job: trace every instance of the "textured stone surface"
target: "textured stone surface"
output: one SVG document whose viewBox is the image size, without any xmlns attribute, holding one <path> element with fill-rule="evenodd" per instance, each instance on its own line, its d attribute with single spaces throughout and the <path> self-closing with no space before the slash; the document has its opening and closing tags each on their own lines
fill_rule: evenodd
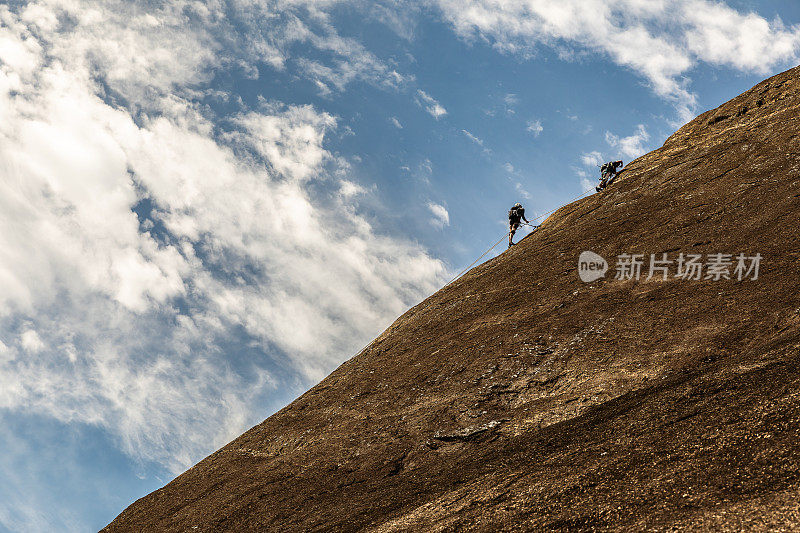
<svg viewBox="0 0 800 533">
<path fill-rule="evenodd" d="M 574 203 L 553 214 L 538 232 L 413 308 L 364 350 L 295 402 L 122 513 L 106 531 L 274 531 L 647 530 L 800 530 L 800 224 L 800 69 L 770 79 L 680 129 L 659 149 L 632 162 L 608 191 Z M 606 279 L 586 285 L 577 278 L 577 257 L 585 249 L 613 259 L 624 253 L 668 254 L 759 253 L 765 256 L 758 281 L 614 280 L 613 267 Z"/>
</svg>

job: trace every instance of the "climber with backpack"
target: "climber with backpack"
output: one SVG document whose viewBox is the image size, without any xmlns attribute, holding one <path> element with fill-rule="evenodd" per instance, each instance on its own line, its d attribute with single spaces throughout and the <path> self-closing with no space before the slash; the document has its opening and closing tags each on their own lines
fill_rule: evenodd
<svg viewBox="0 0 800 533">
<path fill-rule="evenodd" d="M 623 161 L 619 161 L 607 162 L 600 167 L 601 176 L 599 185 L 595 188 L 598 193 L 613 183 L 620 171 L 619 169 L 623 166 Z"/>
<path fill-rule="evenodd" d="M 509 224 L 509 248 L 514 245 L 513 238 L 516 231 L 520 226 L 522 219 L 526 223 L 530 223 L 525 217 L 525 211 L 523 207 L 520 203 L 516 203 L 508 212 Z"/>
</svg>

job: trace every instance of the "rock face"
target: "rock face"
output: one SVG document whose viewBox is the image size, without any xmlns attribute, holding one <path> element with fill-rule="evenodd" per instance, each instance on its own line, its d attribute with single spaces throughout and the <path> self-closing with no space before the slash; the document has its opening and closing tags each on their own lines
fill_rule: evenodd
<svg viewBox="0 0 800 533">
<path fill-rule="evenodd" d="M 632 162 L 610 189 L 560 209 L 536 233 L 411 309 L 368 347 L 303 396 L 160 489 L 133 504 L 103 531 L 243 531 L 674 530 L 798 530 L 800 519 L 800 67 L 770 79 L 678 130 L 661 148 Z M 650 254 L 674 260 L 681 254 L 763 255 L 758 279 L 737 280 L 734 256 L 730 280 L 677 280 L 675 264 L 666 281 L 660 272 L 648 281 Z M 588 249 L 610 260 L 607 277 L 587 284 L 578 277 L 578 256 Z M 645 254 L 641 280 L 614 279 L 620 254 Z"/>
</svg>

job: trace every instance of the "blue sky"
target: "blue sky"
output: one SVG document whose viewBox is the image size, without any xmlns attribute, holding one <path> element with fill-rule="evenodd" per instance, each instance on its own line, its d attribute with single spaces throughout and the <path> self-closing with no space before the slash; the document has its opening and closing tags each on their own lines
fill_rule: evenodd
<svg viewBox="0 0 800 533">
<path fill-rule="evenodd" d="M 291 401 L 366 344 L 403 311 L 433 292 L 504 234 L 506 209 L 519 200 L 536 217 L 589 190 L 597 180 L 597 163 L 619 157 L 626 162 L 658 146 L 685 121 L 797 63 L 800 47 L 800 6 L 784 1 L 640 0 L 270 0 L 142 2 L 41 0 L 0 5 L 0 282 L 0 495 L 0 531 L 85 531 L 100 528 L 128 505 Z"/>
</svg>

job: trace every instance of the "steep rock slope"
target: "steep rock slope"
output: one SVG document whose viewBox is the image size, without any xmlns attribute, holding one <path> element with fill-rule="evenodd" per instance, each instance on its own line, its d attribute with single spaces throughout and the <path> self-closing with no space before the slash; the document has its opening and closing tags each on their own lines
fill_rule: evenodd
<svg viewBox="0 0 800 533">
<path fill-rule="evenodd" d="M 369 346 L 296 401 L 160 489 L 132 504 L 106 531 L 251 531 L 368 530 L 377 531 L 540 530 L 795 529 L 800 527 L 800 257 L 798 210 L 800 206 L 800 68 L 770 79 L 681 128 L 660 148 L 632 162 L 609 191 L 566 206 L 547 220 L 541 231 L 477 268 L 405 314 Z M 650 253 L 677 259 L 678 254 L 762 254 L 760 279 L 692 281 L 646 277 Z M 578 255 L 592 249 L 613 263 L 606 278 L 587 285 L 578 278 Z M 639 280 L 614 280 L 614 261 L 624 253 L 646 254 L 643 278 Z"/>
</svg>

